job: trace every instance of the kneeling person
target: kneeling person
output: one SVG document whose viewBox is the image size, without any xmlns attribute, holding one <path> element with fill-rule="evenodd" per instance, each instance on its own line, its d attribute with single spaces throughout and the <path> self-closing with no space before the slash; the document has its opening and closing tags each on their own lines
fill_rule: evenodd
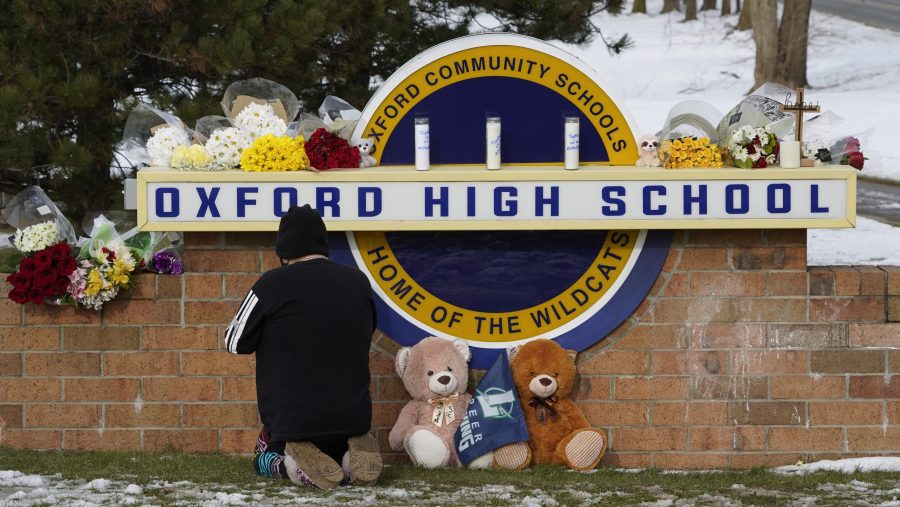
<svg viewBox="0 0 900 507">
<path fill-rule="evenodd" d="M 342 484 L 369 485 L 376 481 L 383 465 L 376 442 L 370 435 L 372 405 L 370 395 L 369 349 L 375 325 L 375 313 L 369 281 L 360 270 L 330 261 L 326 229 L 317 211 L 306 205 L 291 208 L 280 222 L 276 247 L 282 266 L 264 273 L 248 293 L 225 333 L 225 345 L 229 352 L 240 354 L 256 353 L 256 383 L 259 412 L 263 427 L 257 442 L 254 469 L 262 476 L 289 478 L 296 483 L 326 489 Z"/>
</svg>

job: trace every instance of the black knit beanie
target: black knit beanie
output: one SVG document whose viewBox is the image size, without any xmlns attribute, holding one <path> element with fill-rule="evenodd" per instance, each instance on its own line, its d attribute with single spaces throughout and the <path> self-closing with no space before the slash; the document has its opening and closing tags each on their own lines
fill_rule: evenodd
<svg viewBox="0 0 900 507">
<path fill-rule="evenodd" d="M 329 249 L 326 228 L 322 219 L 316 210 L 306 204 L 301 207 L 292 206 L 281 219 L 276 244 L 276 254 L 283 259 L 294 259 L 313 254 L 328 255 Z"/>
</svg>

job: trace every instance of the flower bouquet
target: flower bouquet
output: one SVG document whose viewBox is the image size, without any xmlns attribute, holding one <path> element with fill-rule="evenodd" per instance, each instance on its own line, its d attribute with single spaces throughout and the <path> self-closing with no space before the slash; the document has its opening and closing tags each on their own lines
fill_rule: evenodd
<svg viewBox="0 0 900 507">
<path fill-rule="evenodd" d="M 183 253 L 182 233 L 136 232 L 125 240 L 125 244 L 130 248 L 138 267 L 161 274 L 179 275 L 183 273 L 182 251 Z M 130 236 L 127 232 L 124 236 Z"/>
<path fill-rule="evenodd" d="M 75 271 L 76 261 L 72 254 L 71 246 L 67 243 L 62 242 L 41 248 L 33 253 L 24 257 L 20 262 L 18 271 L 8 276 L 7 280 L 12 286 L 8 296 L 11 300 L 21 304 L 29 302 L 36 304 L 51 300 L 56 301 L 66 296 L 70 281 L 69 276 Z"/>
<path fill-rule="evenodd" d="M 361 160 L 359 149 L 355 146 L 350 146 L 348 141 L 324 128 L 320 128 L 315 131 L 306 144 L 306 151 L 309 158 L 309 163 L 314 169 L 323 170 L 338 168 L 358 168 Z"/>
<path fill-rule="evenodd" d="M 774 133 L 767 127 L 755 128 L 746 124 L 734 131 L 729 141 L 728 149 L 736 167 L 743 168 L 764 168 L 774 164 L 779 154 L 779 143 Z"/>
<path fill-rule="evenodd" d="M 664 161 L 664 167 L 668 169 L 697 168 L 707 168 L 712 167 L 719 168 L 723 166 L 722 157 L 717 144 L 711 143 L 708 138 L 683 137 L 672 140 L 666 140 L 661 143 L 659 151 L 661 157 Z"/>
<path fill-rule="evenodd" d="M 193 134 L 178 117 L 144 104 L 140 104 L 130 112 L 125 126 L 120 150 L 125 158 L 135 166 L 149 165 L 154 166 L 170 166 L 175 153 L 191 146 Z"/>
</svg>

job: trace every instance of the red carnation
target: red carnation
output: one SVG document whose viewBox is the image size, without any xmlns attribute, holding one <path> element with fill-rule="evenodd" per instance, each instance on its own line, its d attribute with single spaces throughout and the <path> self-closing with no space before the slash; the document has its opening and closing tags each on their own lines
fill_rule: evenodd
<svg viewBox="0 0 900 507">
<path fill-rule="evenodd" d="M 46 249 L 38 252 L 33 255 L 33 257 L 39 269 L 45 269 L 50 267 L 52 263 L 52 258 L 48 250 L 50 249 Z"/>
<path fill-rule="evenodd" d="M 9 299 L 19 304 L 26 304 L 29 300 L 28 294 L 25 290 L 17 289 L 17 288 L 10 291 L 8 295 Z"/>
<path fill-rule="evenodd" d="M 25 257 L 20 261 L 19 272 L 25 276 L 30 278 L 34 276 L 39 269 L 38 265 L 33 258 L 29 257 Z"/>
<path fill-rule="evenodd" d="M 74 258 L 70 255 L 65 257 L 58 262 L 56 268 L 59 274 L 64 276 L 68 276 L 75 270 L 76 266 L 76 262 Z"/>
<path fill-rule="evenodd" d="M 71 247 L 68 243 L 62 242 L 50 247 L 50 253 L 51 257 L 56 261 L 60 261 L 72 254 Z"/>
</svg>

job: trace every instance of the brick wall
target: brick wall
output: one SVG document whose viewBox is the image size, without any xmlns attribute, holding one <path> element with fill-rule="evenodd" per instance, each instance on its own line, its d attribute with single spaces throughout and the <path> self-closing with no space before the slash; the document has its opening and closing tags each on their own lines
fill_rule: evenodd
<svg viewBox="0 0 900 507">
<path fill-rule="evenodd" d="M 677 234 L 663 271 L 643 305 L 609 337 L 578 356 L 580 375 L 576 396 L 591 423 L 609 431 L 611 443 L 604 465 L 673 468 L 773 465 L 829 457 L 900 453 L 900 267 L 806 268 L 806 231 L 697 231 Z M 258 431 L 252 357 L 222 353 L 220 337 L 245 292 L 261 271 L 275 266 L 272 234 L 187 234 L 186 266 L 191 272 L 182 277 L 140 275 L 132 292 L 100 313 L 56 307 L 19 306 L 5 299 L 0 306 L 0 445 L 46 449 L 107 449 L 248 452 Z M 377 332 L 371 351 L 373 419 L 379 441 L 385 446 L 388 431 L 408 397 L 392 369 L 396 343 Z"/>
</svg>

